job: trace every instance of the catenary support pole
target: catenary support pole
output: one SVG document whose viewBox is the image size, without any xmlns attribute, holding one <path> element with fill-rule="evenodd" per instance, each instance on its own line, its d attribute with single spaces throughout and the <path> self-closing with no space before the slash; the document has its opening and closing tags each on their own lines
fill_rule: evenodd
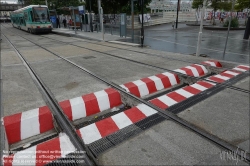
<svg viewBox="0 0 250 166">
<path fill-rule="evenodd" d="M 180 0 L 178 0 L 177 5 L 177 9 L 176 22 L 176 30 L 178 27 L 178 17 L 180 6 Z"/>
<path fill-rule="evenodd" d="M 142 20 L 141 31 L 141 47 L 143 47 L 144 39 L 144 25 L 143 27 L 144 19 L 144 0 L 141 0 L 141 6 L 142 18 L 141 16 Z"/>
<path fill-rule="evenodd" d="M 234 6 L 234 0 L 232 2 L 232 7 L 229 18 L 229 22 L 227 34 L 225 45 L 223 53 L 223 60 L 225 58 L 225 54 L 227 45 L 228 38 L 230 29 L 232 18 L 232 14 Z"/>
<path fill-rule="evenodd" d="M 101 0 L 98 0 L 98 12 L 100 24 L 101 31 L 102 30 L 102 26 L 101 22 L 103 18 L 102 19 L 101 8 Z"/>
<path fill-rule="evenodd" d="M 203 6 L 201 14 L 200 29 L 198 36 L 197 48 L 196 52 L 196 56 L 199 56 L 200 54 L 200 49 L 202 34 L 203 24 L 204 14 L 206 1 L 204 0 L 203 2 Z"/>
<path fill-rule="evenodd" d="M 134 42 L 134 0 L 131 0 L 131 18 L 132 32 L 132 42 Z"/>
</svg>

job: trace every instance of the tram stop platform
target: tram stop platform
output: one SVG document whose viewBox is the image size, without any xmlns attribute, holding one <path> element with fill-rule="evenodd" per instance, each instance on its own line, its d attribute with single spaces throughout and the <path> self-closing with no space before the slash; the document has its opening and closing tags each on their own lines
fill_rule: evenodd
<svg viewBox="0 0 250 166">
<path fill-rule="evenodd" d="M 79 29 L 75 31 L 75 30 L 67 28 L 55 28 L 52 30 L 52 34 L 53 33 L 61 35 L 70 36 L 75 37 L 88 39 L 102 41 L 115 41 L 123 39 L 125 39 L 126 38 L 124 37 L 121 37 L 117 35 L 105 34 L 103 36 L 102 32 L 98 32 L 94 31 L 93 32 L 89 32 L 82 30 Z M 135 46 L 139 44 L 128 43 L 126 44 L 132 45 L 130 44 L 135 45 Z M 126 37 L 128 40 L 131 37 Z M 124 41 L 123 43 L 125 43 Z"/>
</svg>

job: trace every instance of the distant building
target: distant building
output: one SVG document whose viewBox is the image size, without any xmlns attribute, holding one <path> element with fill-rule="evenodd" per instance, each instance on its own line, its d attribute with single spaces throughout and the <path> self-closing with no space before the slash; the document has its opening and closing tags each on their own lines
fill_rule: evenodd
<svg viewBox="0 0 250 166">
<path fill-rule="evenodd" d="M 177 2 L 179 1 L 175 0 L 152 0 L 152 1 L 149 5 L 148 7 L 151 9 L 151 13 L 164 12 L 176 11 L 177 9 Z M 188 12 L 192 10 L 192 0 L 180 0 L 180 10 L 178 11 L 183 11 Z"/>
</svg>

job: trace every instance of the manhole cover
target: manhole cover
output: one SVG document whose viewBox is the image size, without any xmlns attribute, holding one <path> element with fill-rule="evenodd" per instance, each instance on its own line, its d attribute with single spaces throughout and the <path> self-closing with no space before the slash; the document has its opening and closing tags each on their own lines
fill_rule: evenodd
<svg viewBox="0 0 250 166">
<path fill-rule="evenodd" d="M 204 54 L 200 54 L 201 57 L 208 57 L 208 55 Z"/>
<path fill-rule="evenodd" d="M 92 59 L 97 57 L 91 56 L 82 57 L 85 59 Z"/>
</svg>

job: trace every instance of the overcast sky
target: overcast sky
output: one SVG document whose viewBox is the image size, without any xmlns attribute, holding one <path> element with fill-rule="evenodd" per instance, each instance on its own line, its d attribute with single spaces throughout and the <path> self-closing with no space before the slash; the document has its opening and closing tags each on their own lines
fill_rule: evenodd
<svg viewBox="0 0 250 166">
<path fill-rule="evenodd" d="M 17 0 L 1 0 L 1 2 L 12 3 L 17 3 Z"/>
</svg>

